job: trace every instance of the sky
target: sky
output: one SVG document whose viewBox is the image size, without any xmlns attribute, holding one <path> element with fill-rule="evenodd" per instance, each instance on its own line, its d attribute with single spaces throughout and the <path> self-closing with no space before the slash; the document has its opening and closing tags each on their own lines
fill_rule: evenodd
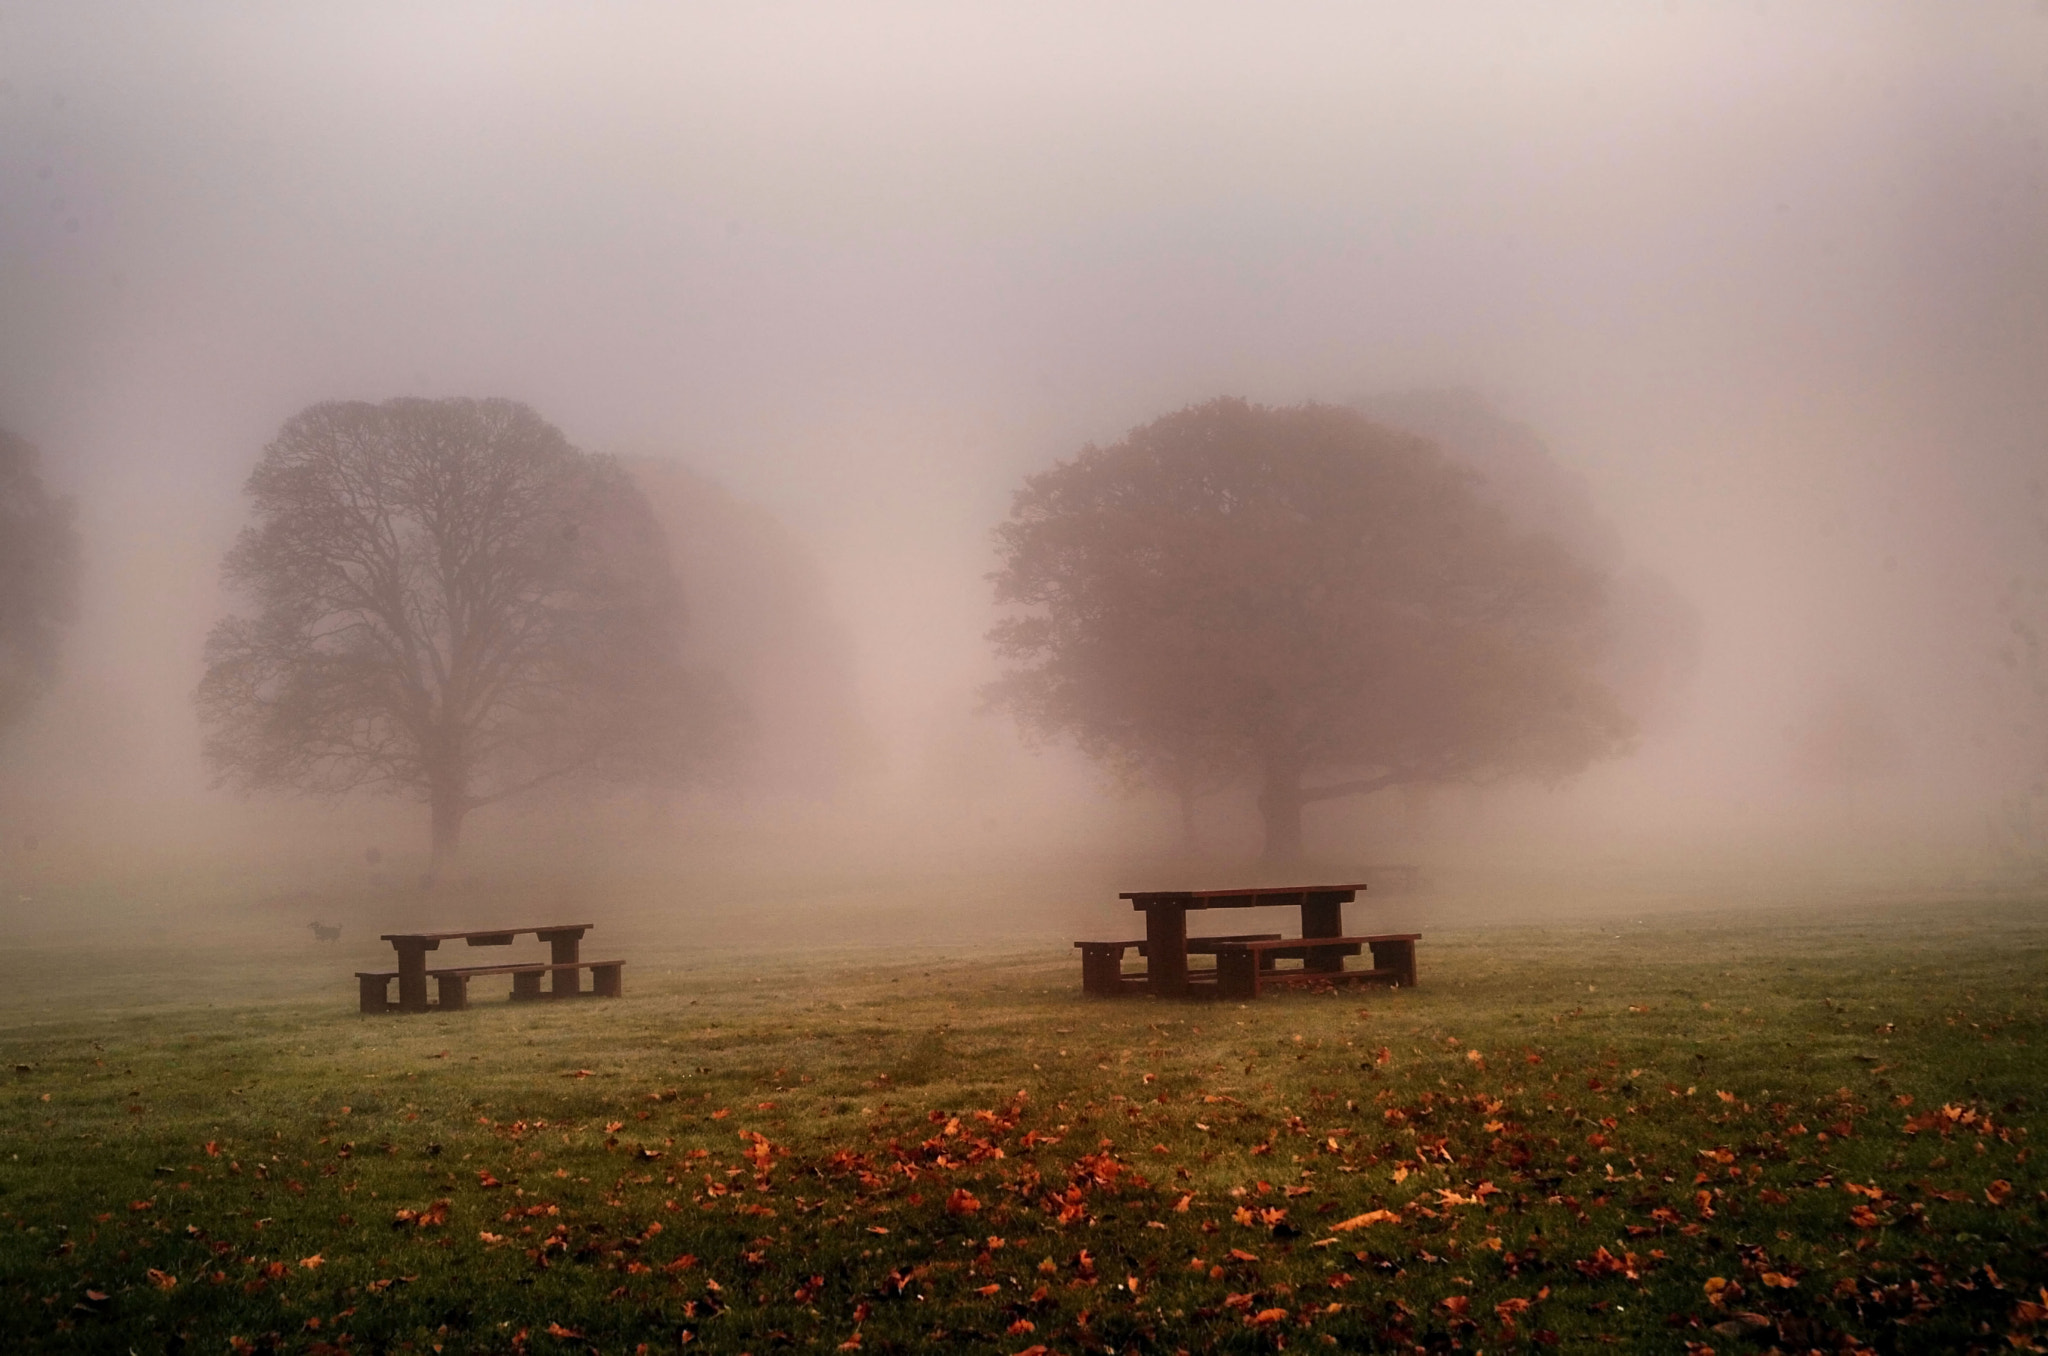
<svg viewBox="0 0 2048 1356">
<path fill-rule="evenodd" d="M 1761 798 L 1784 778 L 1786 729 L 1845 684 L 1862 689 L 1898 728 L 1919 784 L 1952 801 L 1986 791 L 1981 692 L 1994 585 L 2028 560 L 2016 501 L 2048 455 L 2048 4 L 1617 4 L 129 5 L 0 1 L 0 418 L 43 447 L 53 481 L 78 498 L 90 572 L 68 672 L 91 697 L 100 767 L 197 778 L 190 699 L 245 476 L 283 420 L 318 399 L 465 394 L 524 399 L 585 448 L 676 457 L 778 516 L 816 552 L 852 642 L 871 719 L 906 767 L 935 724 L 969 721 L 987 655 L 989 536 L 1022 476 L 1187 403 L 1226 393 L 1272 403 L 1464 386 L 1536 429 L 1616 525 L 1632 558 L 1665 576 L 1699 608 L 1703 651 L 1683 720 L 1606 778 L 1675 819 Z"/>
</svg>

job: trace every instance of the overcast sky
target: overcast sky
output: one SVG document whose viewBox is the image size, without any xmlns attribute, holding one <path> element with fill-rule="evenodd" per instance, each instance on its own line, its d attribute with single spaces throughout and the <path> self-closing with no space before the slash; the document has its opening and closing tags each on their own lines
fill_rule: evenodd
<svg viewBox="0 0 2048 1356">
<path fill-rule="evenodd" d="M 1935 767 L 1954 764 L 1993 579 L 2008 568 L 2010 502 L 2048 452 L 2048 6 L 2037 4 L 1196 5 L 114 5 L 0 2 L 0 417 L 42 446 L 83 510 L 92 575 L 74 671 L 123 694 L 156 758 L 185 758 L 197 744 L 188 709 L 220 551 L 241 519 L 240 483 L 281 421 L 315 399 L 464 394 L 525 399 L 585 447 L 675 454 L 808 535 L 832 576 L 882 725 L 970 698 L 985 667 L 987 533 L 1021 475 L 1182 404 L 1226 392 L 1273 403 L 1462 384 L 1534 427 L 1587 482 L 1634 552 L 1696 600 L 1707 646 L 1689 729 L 1669 737 L 1703 785 L 1727 786 L 1767 760 L 1800 705 L 1847 676 L 1872 688 Z"/>
</svg>

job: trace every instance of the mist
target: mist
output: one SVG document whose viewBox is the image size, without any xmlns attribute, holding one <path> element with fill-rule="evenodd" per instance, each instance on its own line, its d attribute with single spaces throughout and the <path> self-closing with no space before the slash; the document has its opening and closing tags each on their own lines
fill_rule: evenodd
<svg viewBox="0 0 2048 1356">
<path fill-rule="evenodd" d="M 1560 783 L 1377 796 L 1314 811 L 1310 856 L 1331 865 L 1415 862 L 1475 910 L 1578 898 L 1593 879 L 1640 902 L 1770 876 L 1775 890 L 1985 888 L 2013 878 L 1989 825 L 2040 766 L 1996 653 L 2011 631 L 2000 593 L 2045 568 L 2034 516 L 2048 450 L 2048 12 L 2038 5 L 1656 7 L 793 7 L 0 5 L 0 423 L 41 449 L 47 482 L 76 500 L 86 576 L 57 685 L 0 744 L 0 802 L 20 911 L 51 876 L 186 874 L 195 909 L 402 887 L 426 849 L 417 805 L 238 798 L 208 785 L 192 703 L 207 629 L 229 609 L 218 567 L 249 511 L 241 486 L 284 420 L 316 401 L 496 395 L 528 403 L 580 448 L 628 457 L 658 503 L 690 604 L 696 658 L 737 674 L 769 726 L 756 772 L 671 799 L 554 797 L 476 817 L 475 869 L 538 874 L 579 899 L 634 861 L 648 909 L 738 911 L 839 899 L 883 917 L 908 897 L 976 892 L 1003 926 L 1055 926 L 1123 890 L 1250 871 L 1249 792 L 1204 802 L 1205 857 L 1176 859 L 1171 798 L 1126 790 L 1070 749 L 1031 747 L 980 695 L 994 676 L 991 535 L 1025 476 L 1200 400 L 1356 403 L 1395 424 L 1446 391 L 1525 435 L 1526 456 L 1576 526 L 1612 579 L 1650 579 L 1686 618 L 1672 671 L 1630 754 Z M 1538 492 L 1493 465 L 1510 514 Z"/>
</svg>

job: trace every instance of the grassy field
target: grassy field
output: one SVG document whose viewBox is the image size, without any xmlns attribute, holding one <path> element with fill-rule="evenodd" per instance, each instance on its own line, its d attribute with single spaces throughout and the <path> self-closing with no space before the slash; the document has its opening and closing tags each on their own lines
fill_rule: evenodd
<svg viewBox="0 0 2048 1356">
<path fill-rule="evenodd" d="M 1042 1350 L 1517 1349 L 1953 1351 L 2048 1345 L 2048 1172 L 2031 1156 L 2048 1062 L 2048 903 L 1911 902 L 1830 914 L 1425 930 L 1418 990 L 1288 994 L 1253 1005 L 1083 1001 L 1073 953 L 1060 944 L 700 955 L 632 951 L 625 1000 L 374 1019 L 354 1013 L 347 960 L 301 945 L 268 988 L 236 992 L 232 954 L 203 965 L 158 950 L 22 963 L 0 1011 L 0 1344 L 9 1349 L 238 1351 Z"/>
</svg>

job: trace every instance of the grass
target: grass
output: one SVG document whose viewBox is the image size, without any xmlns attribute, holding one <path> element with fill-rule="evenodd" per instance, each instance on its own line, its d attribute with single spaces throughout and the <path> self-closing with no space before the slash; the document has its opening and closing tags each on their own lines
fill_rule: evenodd
<svg viewBox="0 0 2048 1356">
<path fill-rule="evenodd" d="M 900 951 L 634 956 L 624 1001 L 360 1018 L 343 961 L 301 948 L 295 961 L 321 995 L 230 1002 L 226 975 L 137 950 L 95 989 L 50 981 L 0 1021 L 0 1346 L 52 1350 L 536 1351 L 1025 1350 L 1523 1349 L 1960 1351 L 2032 1343 L 2048 1276 L 2048 1174 L 2031 1155 L 2048 1054 L 2048 914 L 2026 902 L 1910 905 L 1830 916 L 1425 931 L 1418 990 L 1279 995 L 1253 1005 L 1083 1001 L 1073 953 L 1055 945 L 907 956 Z"/>
</svg>

